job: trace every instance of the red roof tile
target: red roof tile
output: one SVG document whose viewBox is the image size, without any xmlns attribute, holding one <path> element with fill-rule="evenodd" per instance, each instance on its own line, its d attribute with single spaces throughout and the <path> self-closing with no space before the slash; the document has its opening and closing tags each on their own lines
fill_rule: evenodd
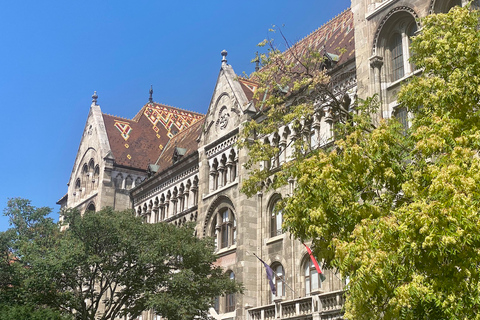
<svg viewBox="0 0 480 320">
<path fill-rule="evenodd" d="M 355 57 L 354 36 L 354 27 L 353 14 L 350 8 L 349 8 L 304 38 L 295 44 L 288 50 L 284 54 L 288 57 L 293 58 L 293 53 L 298 54 L 304 53 L 308 50 L 314 49 L 320 52 L 341 55 L 337 64 L 341 64 Z M 340 49 L 344 49 L 345 53 L 341 54 Z"/>
<path fill-rule="evenodd" d="M 179 132 L 189 127 L 205 116 L 201 114 L 163 105 L 156 103 L 147 103 L 132 120 L 122 118 L 110 115 L 103 114 L 104 121 L 110 145 L 116 164 L 141 169 L 146 169 L 148 165 L 155 162 L 170 139 Z"/>
<path fill-rule="evenodd" d="M 182 157 L 185 158 L 198 150 L 198 139 L 201 133 L 205 119 L 204 118 L 195 123 L 189 127 L 180 132 L 171 139 L 163 151 L 156 163 L 159 167 L 158 173 L 172 166 L 173 164 L 173 157 L 176 148 L 186 149 Z"/>
</svg>

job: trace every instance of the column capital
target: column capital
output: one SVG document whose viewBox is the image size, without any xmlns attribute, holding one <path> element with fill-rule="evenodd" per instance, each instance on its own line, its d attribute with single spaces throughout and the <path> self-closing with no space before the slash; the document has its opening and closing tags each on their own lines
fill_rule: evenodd
<svg viewBox="0 0 480 320">
<path fill-rule="evenodd" d="M 383 65 L 383 57 L 377 55 L 369 58 L 370 64 L 370 65 L 372 68 L 376 68 L 380 69 Z"/>
</svg>

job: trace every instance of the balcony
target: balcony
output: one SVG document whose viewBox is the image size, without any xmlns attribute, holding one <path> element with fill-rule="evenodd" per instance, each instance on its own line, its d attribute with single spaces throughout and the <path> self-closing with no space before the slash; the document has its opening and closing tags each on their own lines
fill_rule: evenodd
<svg viewBox="0 0 480 320">
<path fill-rule="evenodd" d="M 314 294 L 311 296 L 288 301 L 276 301 L 274 304 L 248 309 L 248 320 L 265 320 L 288 319 L 292 319 L 333 320 L 337 320 L 342 319 L 343 314 L 342 310 L 344 303 L 344 299 L 343 290 Z"/>
</svg>

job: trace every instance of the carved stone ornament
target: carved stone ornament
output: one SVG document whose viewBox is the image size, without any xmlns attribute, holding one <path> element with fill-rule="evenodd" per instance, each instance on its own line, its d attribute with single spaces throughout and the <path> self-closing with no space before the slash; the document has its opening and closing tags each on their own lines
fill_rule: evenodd
<svg viewBox="0 0 480 320">
<path fill-rule="evenodd" d="M 222 130 L 226 128 L 227 127 L 230 116 L 226 107 L 224 105 L 220 110 L 216 125 L 219 130 Z"/>
</svg>

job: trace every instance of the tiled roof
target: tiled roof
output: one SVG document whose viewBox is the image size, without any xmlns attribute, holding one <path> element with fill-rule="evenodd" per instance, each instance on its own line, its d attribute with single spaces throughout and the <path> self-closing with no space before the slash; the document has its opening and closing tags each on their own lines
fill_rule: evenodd
<svg viewBox="0 0 480 320">
<path fill-rule="evenodd" d="M 189 127 L 183 130 L 173 137 L 169 142 L 163 151 L 156 163 L 159 167 L 159 173 L 172 166 L 173 164 L 173 157 L 176 148 L 183 151 L 182 159 L 187 157 L 198 150 L 198 139 L 201 133 L 205 119 L 203 118 L 195 123 Z"/>
<path fill-rule="evenodd" d="M 116 164 L 146 170 L 148 164 L 155 162 L 170 139 L 179 132 L 189 127 L 205 116 L 200 114 L 156 103 L 147 103 L 132 120 L 122 118 L 110 115 L 103 114 L 104 121 L 110 145 Z"/>
<path fill-rule="evenodd" d="M 239 84 L 240 82 L 241 87 L 245 94 L 248 101 L 249 101 L 253 100 L 253 96 L 255 92 L 258 87 L 258 84 L 255 82 L 251 80 L 243 78 L 238 78 Z"/>
<path fill-rule="evenodd" d="M 296 57 L 301 57 L 310 51 L 315 51 L 320 52 L 326 56 L 338 58 L 335 66 L 339 66 L 355 57 L 354 24 L 352 10 L 348 8 L 337 16 L 304 38 L 293 45 L 284 53 L 287 62 L 291 62 Z M 254 100 L 256 110 L 262 106 L 257 102 L 264 97 L 253 99 L 253 95 L 259 84 L 256 82 L 254 77 L 249 79 L 239 78 L 239 82 L 249 101 Z"/>
<path fill-rule="evenodd" d="M 354 27 L 353 14 L 350 8 L 348 8 L 337 16 L 295 44 L 288 50 L 284 54 L 288 57 L 293 58 L 293 51 L 297 55 L 302 56 L 308 50 L 314 49 L 320 52 L 325 53 L 340 55 L 338 63 L 341 64 L 355 57 L 354 34 Z M 342 55 L 339 49 L 344 49 L 345 51 Z"/>
</svg>

